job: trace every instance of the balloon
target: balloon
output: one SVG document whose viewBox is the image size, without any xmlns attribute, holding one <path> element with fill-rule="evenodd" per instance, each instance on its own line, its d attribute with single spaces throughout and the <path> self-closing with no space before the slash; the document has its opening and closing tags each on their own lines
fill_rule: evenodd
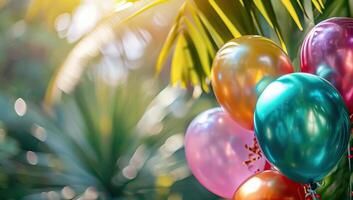
<svg viewBox="0 0 353 200">
<path fill-rule="evenodd" d="M 253 130 L 253 115 L 257 98 L 262 91 L 270 81 L 284 74 L 292 73 L 294 70 L 287 55 L 272 41 L 263 37 L 257 36 L 242 36 L 242 37 L 234 39 L 225 44 L 218 52 L 214 60 L 212 70 L 212 84 L 215 95 L 218 101 L 225 110 L 232 116 L 235 121 L 243 127 L 249 129 Z"/>
<path fill-rule="evenodd" d="M 242 184 L 235 193 L 232 200 L 282 200 L 286 199 L 291 200 L 305 200 L 305 190 L 304 186 L 289 179 L 277 171 L 270 170 L 272 171 L 265 171 L 254 175 Z"/>
<path fill-rule="evenodd" d="M 307 183 L 319 181 L 325 177 L 334 167 L 347 149 L 348 142 L 350 134 L 349 129 L 350 128 L 348 112 L 342 98 L 338 92 L 331 84 L 320 77 L 304 73 L 293 73 L 281 77 L 269 84 L 260 96 L 256 105 L 254 120 L 255 126 L 255 132 L 260 146 L 269 162 L 273 164 L 276 168 L 289 178 L 297 182 L 303 183 Z"/>
<path fill-rule="evenodd" d="M 192 172 L 199 182 L 209 190 L 214 193 L 225 198 L 231 198 L 237 187 L 245 180 L 255 173 L 264 170 L 266 161 L 264 157 L 261 153 L 253 132 L 242 128 L 234 122 L 228 114 L 220 108 L 214 108 L 202 113 L 194 119 L 187 129 L 185 140 L 185 151 L 188 164 Z"/>
<path fill-rule="evenodd" d="M 331 18 L 316 25 L 309 33 L 304 40 L 301 50 L 301 71 L 304 72 L 315 74 L 324 78 L 336 87 L 342 96 L 351 114 L 353 114 L 353 18 Z"/>
</svg>

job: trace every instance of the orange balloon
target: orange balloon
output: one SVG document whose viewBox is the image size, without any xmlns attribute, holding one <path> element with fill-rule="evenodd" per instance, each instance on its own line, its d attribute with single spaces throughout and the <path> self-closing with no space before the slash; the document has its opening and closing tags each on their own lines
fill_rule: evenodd
<svg viewBox="0 0 353 200">
<path fill-rule="evenodd" d="M 304 186 L 289 179 L 283 175 L 276 171 L 272 170 L 270 171 L 265 171 L 254 175 L 246 181 L 240 186 L 238 188 L 233 197 L 233 200 L 294 200 L 305 200 L 305 190 Z"/>
<path fill-rule="evenodd" d="M 259 36 L 242 36 L 226 43 L 218 52 L 214 60 L 212 70 L 212 84 L 215 95 L 218 101 L 221 105 L 232 117 L 236 122 L 245 128 L 249 129 L 253 129 L 253 114 L 257 99 L 260 94 L 267 85 L 273 80 L 282 75 L 294 72 L 294 70 L 289 59 L 283 50 L 272 41 L 266 38 Z"/>
</svg>

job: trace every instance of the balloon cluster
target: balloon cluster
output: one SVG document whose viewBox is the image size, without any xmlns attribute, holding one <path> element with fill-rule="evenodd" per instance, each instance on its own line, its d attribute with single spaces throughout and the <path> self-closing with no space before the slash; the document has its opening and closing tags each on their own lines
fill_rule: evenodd
<svg viewBox="0 0 353 200">
<path fill-rule="evenodd" d="M 212 192 L 222 197 L 235 200 L 270 199 L 316 199 L 320 197 L 315 192 L 319 182 L 335 167 L 347 148 L 350 135 L 350 117 L 353 113 L 353 18 L 333 18 L 317 24 L 306 37 L 301 48 L 301 72 L 295 72 L 290 60 L 282 49 L 270 40 L 260 36 L 244 36 L 231 40 L 219 50 L 213 62 L 212 75 L 212 84 L 215 95 L 222 108 L 213 108 L 202 113 L 193 120 L 187 130 L 185 140 L 185 149 L 187 161 L 192 172 L 202 185 Z"/>
</svg>

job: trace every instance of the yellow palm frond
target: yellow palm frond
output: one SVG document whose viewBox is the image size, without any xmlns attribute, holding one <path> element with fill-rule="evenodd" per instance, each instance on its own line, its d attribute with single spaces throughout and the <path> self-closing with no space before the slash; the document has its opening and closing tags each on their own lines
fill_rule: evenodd
<svg viewBox="0 0 353 200">
<path fill-rule="evenodd" d="M 288 30 L 282 31 L 280 25 L 283 26 L 283 13 L 291 18 L 291 20 L 284 23 L 294 24 L 298 30 L 302 30 L 308 27 L 308 20 L 313 25 L 316 16 L 325 15 L 325 7 L 331 9 L 334 1 L 328 2 L 321 0 L 289 0 L 276 1 L 254 0 L 250 1 L 238 0 L 184 0 L 173 25 L 163 45 L 156 63 L 156 70 L 159 74 L 171 56 L 170 79 L 172 84 L 185 87 L 188 85 L 197 85 L 205 91 L 209 90 L 208 86 L 211 69 L 212 61 L 217 50 L 226 42 L 235 37 L 252 34 L 263 35 L 274 40 L 286 51 L 294 52 L 293 48 L 288 50 L 292 38 L 287 34 L 291 34 Z M 46 93 L 45 101 L 48 105 L 53 101 L 54 97 L 64 91 L 71 91 L 77 83 L 80 76 L 87 62 L 98 49 L 107 42 L 109 38 L 101 38 L 100 32 L 115 32 L 123 27 L 122 24 L 138 15 L 155 6 L 165 2 L 169 2 L 172 0 L 146 0 L 147 4 L 140 8 L 135 10 L 135 13 L 123 17 L 114 15 L 105 19 L 90 33 L 81 40 L 73 49 L 57 72 L 53 77 Z M 94 50 L 89 48 L 94 46 Z"/>
<path fill-rule="evenodd" d="M 280 46 L 287 52 L 287 48 L 278 21 L 276 14 L 277 10 L 274 9 L 270 1 L 258 0 L 249 1 L 235 0 L 186 0 L 180 10 L 174 26 L 173 26 L 160 53 L 156 67 L 157 73 L 161 71 L 165 62 L 173 48 L 173 45 L 179 37 L 178 34 L 188 34 L 194 37 L 187 41 L 186 47 L 195 49 L 194 55 L 191 50 L 194 63 L 191 67 L 194 69 L 199 80 L 198 84 L 203 82 L 206 83 L 210 75 L 211 62 L 217 49 L 227 41 L 235 37 L 248 34 L 256 34 L 263 35 L 264 21 L 271 28 L 276 35 Z M 282 5 L 287 11 L 299 29 L 303 30 L 301 19 L 307 15 L 305 10 L 300 0 L 295 1 L 291 0 L 281 0 Z M 186 79 L 181 77 L 176 81 L 174 76 L 172 83 L 179 82 L 183 85 L 191 84 L 194 85 L 192 79 Z M 322 12 L 323 6 L 323 1 L 313 0 L 312 3 L 319 12 Z M 176 73 L 173 68 L 179 68 L 179 63 L 171 62 L 171 73 Z M 179 46 L 175 46 L 174 51 L 178 51 Z M 199 64 L 203 70 L 197 70 Z"/>
</svg>

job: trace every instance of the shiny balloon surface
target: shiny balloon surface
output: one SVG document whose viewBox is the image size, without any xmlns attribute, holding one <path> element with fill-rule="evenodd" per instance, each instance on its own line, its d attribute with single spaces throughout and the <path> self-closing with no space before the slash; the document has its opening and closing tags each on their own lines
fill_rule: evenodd
<svg viewBox="0 0 353 200">
<path fill-rule="evenodd" d="M 320 77 L 304 73 L 293 73 L 291 74 L 282 76 L 268 85 L 259 98 L 256 107 L 254 119 L 256 135 L 261 148 L 268 161 L 270 162 L 285 175 L 295 181 L 305 183 L 322 180 L 334 167 L 347 149 L 348 142 L 350 134 L 349 129 L 349 117 L 347 109 L 340 94 L 331 84 Z"/>
<path fill-rule="evenodd" d="M 254 175 L 242 184 L 235 193 L 232 200 L 305 200 L 305 191 L 304 186 L 289 179 L 277 171 L 265 171 Z"/>
<path fill-rule="evenodd" d="M 292 73 L 294 70 L 288 57 L 275 43 L 268 39 L 260 36 L 242 36 L 242 37 L 234 39 L 226 43 L 218 52 L 214 60 L 212 70 L 212 84 L 216 98 L 221 105 L 233 118 L 239 124 L 243 127 L 249 129 L 253 129 L 253 115 L 256 102 L 259 95 L 269 82 L 278 77 L 284 74 Z"/>
<path fill-rule="evenodd" d="M 264 157 L 261 153 L 253 132 L 245 129 L 236 124 L 227 113 L 220 108 L 214 108 L 202 113 L 195 118 L 188 127 L 185 139 L 185 152 L 189 167 L 194 175 L 202 185 L 215 194 L 225 198 L 231 198 L 234 192 L 241 183 L 255 173 L 260 172 L 264 170 L 266 161 Z"/>
<path fill-rule="evenodd" d="M 351 114 L 353 114 L 353 18 L 331 18 L 316 25 L 308 34 L 304 40 L 301 50 L 301 71 L 315 74 L 322 77 L 331 82 L 338 90 L 341 94 Z"/>
</svg>

